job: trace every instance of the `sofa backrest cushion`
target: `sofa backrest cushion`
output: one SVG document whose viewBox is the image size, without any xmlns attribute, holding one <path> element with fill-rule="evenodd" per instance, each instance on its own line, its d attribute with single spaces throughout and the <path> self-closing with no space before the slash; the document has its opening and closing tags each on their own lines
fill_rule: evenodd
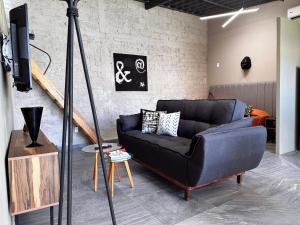
<svg viewBox="0 0 300 225">
<path fill-rule="evenodd" d="M 190 120 L 212 124 L 220 124 L 229 123 L 238 120 L 242 119 L 244 117 L 244 113 L 246 106 L 246 104 L 238 100 L 232 99 L 223 99 L 219 100 L 158 100 L 157 105 L 156 111 L 166 111 L 169 113 L 181 111 L 181 119 Z"/>
<path fill-rule="evenodd" d="M 159 111 L 166 111 L 170 113 L 181 111 L 181 117 L 180 124 L 178 130 L 178 136 L 190 138 L 197 133 L 207 129 L 213 126 L 229 123 L 243 119 L 246 106 L 246 104 L 238 100 L 234 99 L 222 99 L 218 100 L 158 100 L 156 110 Z"/>
</svg>

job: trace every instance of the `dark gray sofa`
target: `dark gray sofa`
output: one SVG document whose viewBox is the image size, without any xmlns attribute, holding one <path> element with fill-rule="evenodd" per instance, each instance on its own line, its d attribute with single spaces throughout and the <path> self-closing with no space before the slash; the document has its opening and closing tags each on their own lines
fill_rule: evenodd
<svg viewBox="0 0 300 225">
<path fill-rule="evenodd" d="M 245 104 L 237 100 L 158 100 L 156 110 L 161 111 L 167 111 L 168 113 L 180 111 L 181 115 L 178 131 L 178 137 L 162 136 L 154 134 L 141 134 L 141 117 L 140 113 L 127 116 L 121 116 L 117 121 L 117 129 L 119 141 L 133 156 L 134 159 L 147 167 L 185 190 L 185 199 L 187 200 L 192 190 L 224 179 L 235 175 L 240 184 L 242 174 L 246 171 L 254 168 L 258 166 L 262 158 L 265 149 L 266 141 L 266 131 L 264 127 L 252 127 L 252 119 L 244 119 Z"/>
</svg>

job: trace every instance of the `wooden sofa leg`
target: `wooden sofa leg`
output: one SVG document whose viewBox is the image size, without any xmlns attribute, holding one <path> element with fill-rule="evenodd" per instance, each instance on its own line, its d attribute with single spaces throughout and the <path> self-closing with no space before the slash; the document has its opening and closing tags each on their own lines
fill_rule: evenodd
<svg viewBox="0 0 300 225">
<path fill-rule="evenodd" d="M 185 189 L 184 195 L 184 199 L 187 201 L 188 201 L 191 193 L 191 190 L 189 189 Z"/>
<path fill-rule="evenodd" d="M 244 174 L 241 174 L 237 175 L 237 183 L 240 184 L 241 184 L 242 180 L 242 175 Z"/>
</svg>

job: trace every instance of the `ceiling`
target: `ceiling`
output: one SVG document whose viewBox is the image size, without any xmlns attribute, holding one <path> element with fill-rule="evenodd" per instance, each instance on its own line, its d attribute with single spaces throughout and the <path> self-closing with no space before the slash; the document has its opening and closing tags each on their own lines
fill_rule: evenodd
<svg viewBox="0 0 300 225">
<path fill-rule="evenodd" d="M 206 16 L 216 14 L 223 13 L 240 9 L 242 7 L 246 8 L 274 1 L 277 0 L 137 0 L 144 3 L 145 3 L 145 9 L 149 10 L 154 7 L 158 7 L 158 6 L 190 14 L 198 16 Z"/>
</svg>

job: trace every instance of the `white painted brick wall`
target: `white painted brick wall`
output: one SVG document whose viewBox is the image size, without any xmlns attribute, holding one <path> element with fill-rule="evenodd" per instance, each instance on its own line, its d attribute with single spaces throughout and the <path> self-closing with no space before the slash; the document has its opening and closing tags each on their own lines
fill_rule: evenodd
<svg viewBox="0 0 300 225">
<path fill-rule="evenodd" d="M 104 138 L 116 138 L 115 122 L 120 114 L 129 114 L 138 112 L 142 108 L 154 109 L 157 99 L 188 99 L 205 98 L 207 94 L 207 27 L 205 22 L 201 22 L 197 17 L 157 7 L 146 11 L 142 3 L 131 0 L 81 0 L 79 4 L 80 22 L 98 115 L 101 131 Z M 58 0 L 5 0 L 7 8 L 14 7 L 24 2 L 29 3 L 30 28 L 36 35 L 36 39 L 33 43 L 51 53 L 53 61 L 47 75 L 62 93 L 64 89 L 66 37 L 67 31 L 66 3 Z M 116 92 L 114 84 L 113 52 L 121 53 L 146 55 L 148 60 L 148 92 Z M 40 88 L 34 85 L 34 90 L 29 93 L 15 93 L 15 116 L 16 128 L 20 128 L 24 122 L 19 107 L 24 106 L 41 105 L 45 107 L 41 127 L 55 144 L 61 145 L 62 113 Z M 74 103 L 79 112 L 92 124 L 92 119 L 77 43 L 74 65 L 75 76 L 74 89 Z M 44 68 L 47 63 L 47 57 L 33 49 L 32 56 Z M 86 143 L 86 139 L 79 135 L 75 135 L 74 144 Z"/>
</svg>

